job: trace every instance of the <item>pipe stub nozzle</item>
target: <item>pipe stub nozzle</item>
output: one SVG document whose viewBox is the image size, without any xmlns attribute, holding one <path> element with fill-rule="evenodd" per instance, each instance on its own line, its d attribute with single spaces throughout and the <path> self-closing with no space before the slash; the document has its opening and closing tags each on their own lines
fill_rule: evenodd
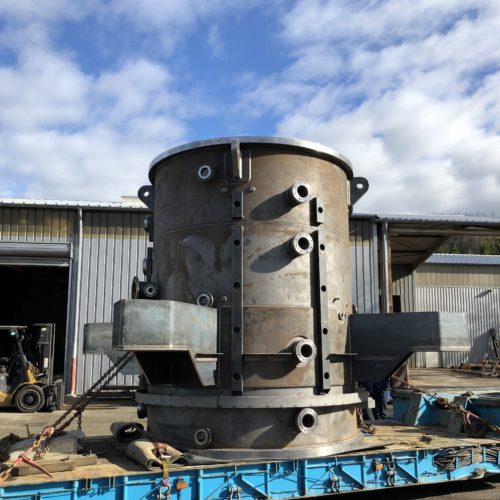
<svg viewBox="0 0 500 500">
<path fill-rule="evenodd" d="M 215 171 L 212 166 L 205 164 L 199 167 L 197 171 L 197 176 L 200 181 L 205 182 L 206 182 L 213 178 L 215 174 Z"/>
<path fill-rule="evenodd" d="M 297 430 L 302 433 L 308 433 L 313 432 L 317 428 L 318 422 L 318 414 L 314 409 L 310 408 L 304 408 L 294 415 L 294 425 Z"/>
<path fill-rule="evenodd" d="M 131 299 L 151 299 L 155 298 L 158 292 L 158 286 L 156 282 L 151 282 L 139 281 L 138 277 L 134 277 L 132 282 L 131 291 Z"/>
<path fill-rule="evenodd" d="M 289 188 L 287 192 L 287 199 L 292 205 L 296 205 L 310 201 L 313 197 L 312 193 L 312 189 L 309 183 L 302 181 L 298 181 Z"/>
<path fill-rule="evenodd" d="M 197 295 L 196 300 L 197 305 L 199 305 L 205 307 L 212 307 L 214 303 L 214 296 L 209 292 L 202 292 Z"/>
<path fill-rule="evenodd" d="M 303 256 L 311 253 L 314 247 L 314 243 L 312 237 L 307 233 L 302 232 L 297 234 L 289 241 L 288 246 L 290 253 L 295 257 Z"/>
<path fill-rule="evenodd" d="M 297 362 L 297 366 L 304 366 L 308 364 L 314 360 L 317 353 L 317 349 L 315 344 L 312 340 L 303 338 L 294 343 L 291 347 L 292 353 L 295 358 Z"/>
<path fill-rule="evenodd" d="M 193 437 L 194 443 L 197 448 L 205 448 L 209 446 L 211 442 L 212 438 L 211 432 L 209 428 L 205 427 L 206 428 L 200 428 L 195 431 Z"/>
</svg>

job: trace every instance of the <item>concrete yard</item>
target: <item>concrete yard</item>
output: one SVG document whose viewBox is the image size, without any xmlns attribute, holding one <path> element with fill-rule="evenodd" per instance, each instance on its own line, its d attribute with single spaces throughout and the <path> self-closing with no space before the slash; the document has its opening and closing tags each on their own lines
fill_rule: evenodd
<svg viewBox="0 0 500 500">
<path fill-rule="evenodd" d="M 427 389 L 438 389 L 443 392 L 446 389 L 453 389 L 453 393 L 461 389 L 465 391 L 469 390 L 473 392 L 478 390 L 485 391 L 496 391 L 500 392 L 500 378 L 482 377 L 474 374 L 464 373 L 444 368 L 409 368 L 409 382 L 413 385 Z"/>
<path fill-rule="evenodd" d="M 137 418 L 135 403 L 131 400 L 118 400 L 98 401 L 89 405 L 82 415 L 82 430 L 89 437 L 110 435 L 110 424 L 119 421 L 139 421 Z M 58 410 L 51 413 L 43 412 L 31 414 L 24 414 L 19 412 L 13 408 L 0 408 L 0 438 L 11 432 L 18 435 L 23 438 L 27 436 L 27 424 L 32 433 L 40 432 L 44 426 L 53 424 L 66 410 Z M 69 429 L 76 429 L 77 425 L 77 418 L 71 424 Z M 140 420 L 146 428 L 146 419 Z"/>
</svg>

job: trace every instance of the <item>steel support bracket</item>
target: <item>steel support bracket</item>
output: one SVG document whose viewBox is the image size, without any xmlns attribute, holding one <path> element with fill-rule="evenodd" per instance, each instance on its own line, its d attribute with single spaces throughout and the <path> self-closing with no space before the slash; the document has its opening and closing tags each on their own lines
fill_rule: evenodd
<svg viewBox="0 0 500 500">
<path fill-rule="evenodd" d="M 237 139 L 232 141 L 230 147 L 230 151 L 228 155 L 226 155 L 226 170 L 228 173 L 229 182 L 234 183 L 245 183 L 251 181 L 251 154 L 249 149 L 242 151 L 240 145 L 240 141 Z"/>
<path fill-rule="evenodd" d="M 138 196 L 141 201 L 151 210 L 154 210 L 154 186 L 152 185 L 146 185 L 141 187 L 140 187 L 138 191 Z"/>
<path fill-rule="evenodd" d="M 368 191 L 369 187 L 369 183 L 367 179 L 363 177 L 354 177 L 350 179 L 350 206 L 352 206 Z"/>
</svg>

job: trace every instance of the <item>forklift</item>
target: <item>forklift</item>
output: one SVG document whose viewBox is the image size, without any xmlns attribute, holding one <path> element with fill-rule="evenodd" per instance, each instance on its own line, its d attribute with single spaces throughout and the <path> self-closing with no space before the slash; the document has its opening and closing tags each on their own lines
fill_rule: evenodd
<svg viewBox="0 0 500 500">
<path fill-rule="evenodd" d="M 53 368 L 55 324 L 35 324 L 28 326 L 0 325 L 0 407 L 14 406 L 23 413 L 30 413 L 42 410 L 51 411 L 61 407 L 63 393 L 62 380 L 54 380 Z"/>
</svg>

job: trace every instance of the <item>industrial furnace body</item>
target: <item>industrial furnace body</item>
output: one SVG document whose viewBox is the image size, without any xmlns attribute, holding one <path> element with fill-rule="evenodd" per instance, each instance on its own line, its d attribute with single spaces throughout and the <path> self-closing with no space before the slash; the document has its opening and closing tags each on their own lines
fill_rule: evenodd
<svg viewBox="0 0 500 500">
<path fill-rule="evenodd" d="M 348 218 L 350 207 L 369 188 L 365 178 L 353 178 L 349 161 L 332 150 L 316 144 L 266 137 L 233 137 L 193 143 L 167 151 L 152 162 L 150 170 L 151 185 L 140 188 L 139 196 L 154 211 L 145 224 L 153 245 L 144 266 L 146 281 L 134 283 L 133 299 L 116 303 L 113 347 L 134 352 L 148 380 L 148 389 L 135 397 L 147 410 L 149 428 L 157 439 L 212 459 L 297 458 L 327 455 L 359 447 L 361 438 L 356 426 L 355 405 L 367 400 L 364 391 L 358 392 L 351 373 L 347 343 L 347 322 L 351 309 Z"/>
</svg>

